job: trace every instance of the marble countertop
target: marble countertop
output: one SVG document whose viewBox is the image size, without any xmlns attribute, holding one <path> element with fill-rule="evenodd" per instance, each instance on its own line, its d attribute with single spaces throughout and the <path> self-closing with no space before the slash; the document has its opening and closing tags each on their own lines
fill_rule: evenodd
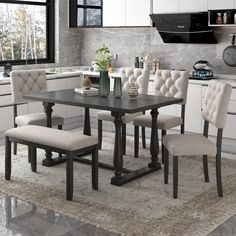
<svg viewBox="0 0 236 236">
<path fill-rule="evenodd" d="M 62 67 L 52 68 L 46 69 L 47 75 L 47 80 L 64 78 L 77 77 L 83 75 L 95 76 L 99 76 L 99 72 L 91 71 L 89 66 L 75 66 L 71 67 Z M 232 86 L 236 88 L 236 75 L 216 74 L 215 75 L 215 79 L 224 81 L 231 84 Z M 210 80 L 196 80 L 193 79 L 189 80 L 190 85 L 191 84 L 208 85 L 209 81 Z M 9 77 L 5 78 L 0 73 L 0 85 L 8 84 L 11 82 L 10 81 Z M 120 77 L 119 70 L 120 69 L 115 69 L 114 73 L 109 73 L 110 78 L 111 77 Z M 155 75 L 151 73 L 150 77 L 150 81 L 154 81 Z"/>
</svg>

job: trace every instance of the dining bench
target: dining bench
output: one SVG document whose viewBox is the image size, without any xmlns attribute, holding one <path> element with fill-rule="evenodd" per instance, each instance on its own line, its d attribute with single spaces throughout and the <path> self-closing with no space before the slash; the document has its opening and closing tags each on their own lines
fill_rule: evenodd
<svg viewBox="0 0 236 236">
<path fill-rule="evenodd" d="M 90 136 L 77 134 L 72 132 L 45 127 L 32 125 L 28 125 L 11 129 L 5 132 L 5 179 L 10 181 L 11 175 L 11 143 L 14 142 L 20 143 L 26 145 L 30 147 L 31 163 L 31 168 L 33 172 L 37 172 L 37 148 L 43 149 L 48 151 L 52 151 L 64 154 L 66 155 L 66 196 L 67 200 L 72 200 L 73 196 L 73 157 L 82 153 L 86 152 L 92 154 L 92 188 L 96 190 L 98 189 L 98 140 Z"/>
</svg>

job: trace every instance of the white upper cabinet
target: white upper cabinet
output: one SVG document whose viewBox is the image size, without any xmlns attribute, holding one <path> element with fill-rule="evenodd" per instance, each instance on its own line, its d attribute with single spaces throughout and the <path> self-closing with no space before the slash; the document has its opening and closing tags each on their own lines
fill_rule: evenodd
<svg viewBox="0 0 236 236">
<path fill-rule="evenodd" d="M 151 11 L 151 1 L 149 0 L 126 0 L 126 26 L 150 26 L 150 17 L 149 15 Z M 121 0 L 117 0 L 119 1 Z"/>
<path fill-rule="evenodd" d="M 208 0 L 208 10 L 212 10 L 227 9 L 234 9 L 235 7 L 235 0 Z"/>
<path fill-rule="evenodd" d="M 153 13 L 178 13 L 179 9 L 179 0 L 153 0 Z"/>
<path fill-rule="evenodd" d="M 115 26 L 125 26 L 125 8 L 126 0 L 103 0 L 103 25 L 104 27 Z"/>
<path fill-rule="evenodd" d="M 207 0 L 179 0 L 179 12 L 196 12 L 207 11 Z M 213 0 L 215 1 L 217 0 Z"/>
</svg>

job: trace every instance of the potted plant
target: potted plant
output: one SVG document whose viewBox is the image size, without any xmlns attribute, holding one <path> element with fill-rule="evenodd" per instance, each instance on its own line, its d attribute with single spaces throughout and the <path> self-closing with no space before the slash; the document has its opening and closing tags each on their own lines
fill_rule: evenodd
<svg viewBox="0 0 236 236">
<path fill-rule="evenodd" d="M 106 97 L 109 95 L 110 91 L 110 85 L 109 80 L 108 69 L 110 66 L 111 61 L 112 59 L 112 55 L 109 48 L 107 46 L 103 45 L 102 47 L 96 50 L 95 59 L 95 63 L 97 66 L 100 73 L 99 84 L 99 93 L 100 97 Z"/>
</svg>

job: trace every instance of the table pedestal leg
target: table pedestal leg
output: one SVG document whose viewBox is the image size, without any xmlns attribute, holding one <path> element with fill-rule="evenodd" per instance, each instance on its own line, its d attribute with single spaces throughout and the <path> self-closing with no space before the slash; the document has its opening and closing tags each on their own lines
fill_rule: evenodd
<svg viewBox="0 0 236 236">
<path fill-rule="evenodd" d="M 152 109 L 151 113 L 150 113 L 152 117 L 152 121 L 151 138 L 150 150 L 151 156 L 151 163 L 149 163 L 148 167 L 150 168 L 154 168 L 161 167 L 160 163 L 158 163 L 159 145 L 158 139 L 158 135 L 157 118 L 159 113 L 157 109 Z"/>
<path fill-rule="evenodd" d="M 63 162 L 66 160 L 63 158 L 58 158 L 52 159 L 52 152 L 50 151 L 46 151 L 46 155 L 45 153 L 46 158 L 42 161 L 42 165 L 47 167 L 52 166 Z M 51 118 L 53 110 L 52 108 L 55 104 L 53 103 L 43 102 L 44 110 L 46 114 L 47 122 L 47 127 L 51 128 L 52 126 L 52 120 Z"/>
<path fill-rule="evenodd" d="M 123 163 L 123 159 L 122 142 L 122 137 L 121 133 L 122 125 L 122 114 L 114 112 L 112 112 L 111 115 L 114 116 L 115 134 L 114 152 L 113 157 L 113 163 L 115 171 L 115 175 L 111 180 L 111 184 L 118 185 L 120 185 L 120 181 L 122 176 Z"/>
</svg>

